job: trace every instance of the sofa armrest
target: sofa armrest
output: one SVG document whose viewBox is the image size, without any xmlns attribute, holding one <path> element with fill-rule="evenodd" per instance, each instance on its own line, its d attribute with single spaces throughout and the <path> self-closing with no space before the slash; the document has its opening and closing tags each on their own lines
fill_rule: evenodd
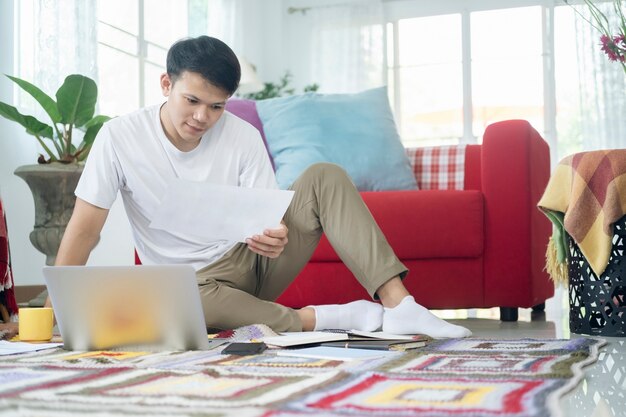
<svg viewBox="0 0 626 417">
<path fill-rule="evenodd" d="M 548 182 L 550 173 L 549 147 L 539 134 L 526 120 L 510 120 L 491 124 L 485 131 L 481 153 L 481 185 L 485 201 L 484 304 L 503 307 L 530 307 L 541 303 L 554 294 L 554 288 L 545 271 L 545 251 L 551 230 L 550 222 L 539 212 L 536 206 Z M 519 305 L 519 300 L 527 300 L 525 305 Z"/>
</svg>

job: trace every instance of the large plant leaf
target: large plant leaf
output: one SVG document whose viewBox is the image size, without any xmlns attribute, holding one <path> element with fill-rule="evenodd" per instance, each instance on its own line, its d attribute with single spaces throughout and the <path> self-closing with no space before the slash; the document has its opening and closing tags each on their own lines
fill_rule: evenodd
<svg viewBox="0 0 626 417">
<path fill-rule="evenodd" d="M 90 120 L 94 115 L 97 98 L 97 84 L 91 79 L 77 73 L 67 76 L 62 86 L 58 90 L 56 94 L 58 109 L 61 115 L 61 123 L 74 125 L 80 127 Z"/>
<path fill-rule="evenodd" d="M 93 143 L 97 135 L 104 123 L 111 119 L 111 117 L 103 115 L 98 115 L 93 118 L 84 125 L 85 128 L 87 128 L 82 141 L 78 148 L 80 150 L 75 154 L 80 162 L 86 159 Z"/>
<path fill-rule="evenodd" d="M 97 134 L 101 128 L 104 123 L 111 119 L 111 117 L 103 115 L 98 115 L 93 118 L 89 121 L 83 126 L 86 130 L 81 145 L 78 147 L 82 149 L 86 145 L 90 146 L 93 142 Z"/>
<path fill-rule="evenodd" d="M 26 81 L 16 77 L 10 76 L 5 74 L 7 77 L 17 84 L 24 90 L 32 96 L 42 107 L 50 117 L 53 123 L 59 123 L 61 120 L 61 115 L 58 110 L 56 102 L 49 96 L 40 89 L 32 84 Z"/>
<path fill-rule="evenodd" d="M 51 139 L 53 139 L 53 128 L 50 126 L 36 119 L 35 117 L 21 114 L 16 108 L 0 101 L 0 116 L 4 117 L 12 121 L 14 121 L 26 128 L 27 133 Z"/>
<path fill-rule="evenodd" d="M 111 118 L 111 117 L 104 115 L 97 115 L 99 116 L 95 116 L 90 120 L 84 124 L 84 128 L 89 128 L 96 125 L 101 125 L 106 122 L 112 119 Z"/>
<path fill-rule="evenodd" d="M 96 136 L 102 127 L 102 123 L 99 124 L 95 125 L 94 125 L 89 128 L 85 133 L 85 136 L 83 136 L 83 143 L 86 145 L 91 145 L 96 138 Z"/>
</svg>

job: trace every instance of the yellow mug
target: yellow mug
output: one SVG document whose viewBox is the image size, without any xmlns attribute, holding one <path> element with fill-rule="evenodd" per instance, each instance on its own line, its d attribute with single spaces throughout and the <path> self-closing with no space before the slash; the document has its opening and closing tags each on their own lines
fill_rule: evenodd
<svg viewBox="0 0 626 417">
<path fill-rule="evenodd" d="M 49 341 L 52 337 L 53 323 L 54 319 L 53 314 L 53 308 L 19 308 L 19 339 L 22 341 Z"/>
</svg>

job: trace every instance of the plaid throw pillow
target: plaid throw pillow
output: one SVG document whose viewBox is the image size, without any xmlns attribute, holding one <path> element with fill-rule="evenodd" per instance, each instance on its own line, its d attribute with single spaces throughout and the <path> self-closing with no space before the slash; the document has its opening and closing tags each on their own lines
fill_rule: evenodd
<svg viewBox="0 0 626 417">
<path fill-rule="evenodd" d="M 465 151 L 466 145 L 452 145 L 450 146 L 422 147 L 416 148 L 407 148 L 406 151 L 413 169 L 414 174 L 420 190 L 464 190 L 464 171 Z"/>
</svg>

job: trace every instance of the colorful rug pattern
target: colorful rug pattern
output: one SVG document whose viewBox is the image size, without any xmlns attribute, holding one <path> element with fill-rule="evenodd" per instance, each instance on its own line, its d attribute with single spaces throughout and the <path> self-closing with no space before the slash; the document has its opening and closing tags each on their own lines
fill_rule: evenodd
<svg viewBox="0 0 626 417">
<path fill-rule="evenodd" d="M 280 417 L 333 416 L 424 416 L 521 417 L 558 416 L 558 398 L 576 385 L 582 374 L 582 367 L 596 360 L 601 340 L 581 338 L 570 340 L 524 339 L 520 340 L 457 339 L 433 342 L 424 348 L 373 360 L 348 362 L 280 356 L 270 349 L 260 355 L 240 357 L 220 354 L 221 350 L 185 352 L 68 352 L 60 349 L 19 355 L 0 357 L 0 415 L 58 416 L 62 415 L 135 416 L 143 415 L 241 417 L 247 416 Z"/>
</svg>

